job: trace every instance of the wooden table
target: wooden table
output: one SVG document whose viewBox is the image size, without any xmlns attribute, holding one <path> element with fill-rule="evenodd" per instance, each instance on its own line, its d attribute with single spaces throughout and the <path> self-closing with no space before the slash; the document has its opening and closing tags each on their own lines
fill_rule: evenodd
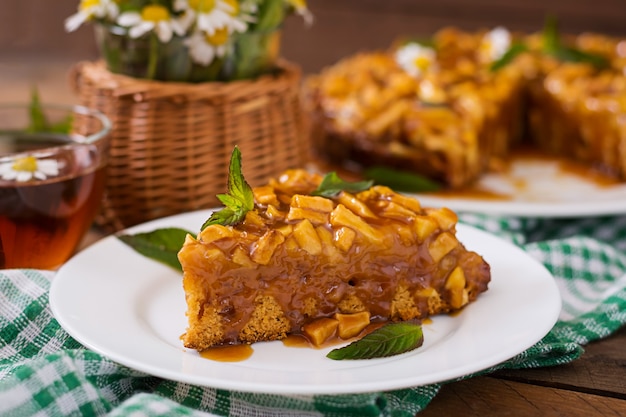
<svg viewBox="0 0 626 417">
<path fill-rule="evenodd" d="M 569 417 L 612 416 L 626 416 L 626 327 L 622 327 L 619 331 L 607 338 L 587 345 L 583 356 L 569 364 L 547 368 L 505 371 L 445 385 L 426 410 L 419 414 L 420 417 L 437 416 L 565 416 Z"/>
<path fill-rule="evenodd" d="M 569 417 L 612 416 L 626 416 L 626 326 L 611 337 L 589 344 L 584 355 L 570 364 L 548 368 L 510 371 L 499 371 L 493 374 L 445 385 L 429 406 L 418 416 L 461 416 L 465 417 L 504 416 L 565 416 Z M 26 62 L 0 65 L 0 91 L 3 91 L 0 101 L 22 100 L 27 98 L 32 86 L 37 85 L 46 101 L 54 101 L 62 103 L 72 103 L 73 95 L 68 86 L 66 75 L 71 63 L 60 61 L 46 64 L 45 71 L 42 66 Z M 87 235 L 82 244 L 83 248 L 103 237 L 102 232 L 94 229 Z"/>
</svg>

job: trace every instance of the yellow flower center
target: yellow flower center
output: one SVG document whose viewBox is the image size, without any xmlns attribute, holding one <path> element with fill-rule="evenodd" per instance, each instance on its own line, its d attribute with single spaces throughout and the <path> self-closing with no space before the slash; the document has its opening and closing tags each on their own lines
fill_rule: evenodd
<svg viewBox="0 0 626 417">
<path fill-rule="evenodd" d="M 212 35 L 206 35 L 207 42 L 208 42 L 213 45 L 218 46 L 222 45 L 226 43 L 229 37 L 228 29 L 226 28 L 223 28 L 216 30 L 214 34 Z"/>
<path fill-rule="evenodd" d="M 231 11 L 228 13 L 232 16 L 236 16 L 238 15 L 240 10 L 239 5 L 239 1 L 237 0 L 225 0 L 224 2 L 227 4 L 231 7 Z"/>
<path fill-rule="evenodd" d="M 415 59 L 414 63 L 416 67 L 422 71 L 424 71 L 429 67 L 430 63 L 431 63 L 429 58 L 424 56 L 419 56 Z"/>
<path fill-rule="evenodd" d="M 100 4 L 100 0 L 81 0 L 80 4 L 79 5 L 79 9 L 82 11 L 86 10 L 92 7 L 96 6 Z"/>
<path fill-rule="evenodd" d="M 142 20 L 146 21 L 157 22 L 167 20 L 170 18 L 169 11 L 164 6 L 158 5 L 148 5 L 143 8 L 141 12 L 141 16 Z"/>
<path fill-rule="evenodd" d="M 37 171 L 37 159 L 32 156 L 28 156 L 23 158 L 17 159 L 11 168 L 15 171 L 29 172 L 33 173 Z"/>
<path fill-rule="evenodd" d="M 211 11 L 215 8 L 216 4 L 216 0 L 189 0 L 189 5 L 191 8 L 200 12 L 207 13 Z"/>
<path fill-rule="evenodd" d="M 306 0 L 288 0 L 289 3 L 297 10 L 302 10 L 307 8 L 307 5 Z"/>
</svg>

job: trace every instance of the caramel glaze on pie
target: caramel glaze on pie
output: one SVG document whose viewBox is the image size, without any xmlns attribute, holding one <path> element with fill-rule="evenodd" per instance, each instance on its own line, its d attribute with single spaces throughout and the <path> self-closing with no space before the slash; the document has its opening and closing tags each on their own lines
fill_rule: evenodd
<svg viewBox="0 0 626 417">
<path fill-rule="evenodd" d="M 445 208 L 437 209 L 423 208 L 417 200 L 396 193 L 387 187 L 377 186 L 355 194 L 342 192 L 333 199 L 311 195 L 321 181 L 321 176 L 302 170 L 291 170 L 266 185 L 254 189 L 255 209 L 247 213 L 244 221 L 234 226 L 210 225 L 196 237 L 188 236 L 179 256 L 184 272 L 183 283 L 187 304 L 188 329 L 182 338 L 186 347 L 202 350 L 212 346 L 282 339 L 293 333 L 300 333 L 307 323 L 339 313 L 369 312 L 372 321 L 422 319 L 431 315 L 459 310 L 487 289 L 491 268 L 479 254 L 469 251 L 458 241 L 455 231 L 457 220 L 456 214 Z"/>
</svg>

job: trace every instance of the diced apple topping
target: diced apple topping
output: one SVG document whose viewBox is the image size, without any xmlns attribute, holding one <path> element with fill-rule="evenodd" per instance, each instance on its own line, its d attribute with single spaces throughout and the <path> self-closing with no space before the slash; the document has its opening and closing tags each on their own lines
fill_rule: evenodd
<svg viewBox="0 0 626 417">
<path fill-rule="evenodd" d="M 366 311 L 350 314 L 335 313 L 335 318 L 338 322 L 337 335 L 343 339 L 348 339 L 356 336 L 370 324 L 370 313 Z"/>
<path fill-rule="evenodd" d="M 314 346 L 320 346 L 334 334 L 339 324 L 338 320 L 330 318 L 321 318 L 314 321 L 303 326 L 303 332 L 309 339 Z"/>
</svg>

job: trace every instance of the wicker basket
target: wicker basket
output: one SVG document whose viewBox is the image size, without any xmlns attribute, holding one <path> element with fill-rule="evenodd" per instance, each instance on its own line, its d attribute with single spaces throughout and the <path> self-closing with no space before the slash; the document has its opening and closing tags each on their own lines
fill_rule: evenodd
<svg viewBox="0 0 626 417">
<path fill-rule="evenodd" d="M 97 223 L 108 230 L 115 231 L 155 218 L 219 205 L 216 194 L 226 192 L 229 159 L 234 146 L 238 145 L 242 153 L 244 176 L 253 187 L 286 169 L 303 166 L 309 158 L 309 148 L 299 96 L 301 75 L 298 66 L 282 61 L 276 75 L 266 75 L 254 80 L 219 83 L 194 84 L 147 81 L 110 73 L 101 62 L 83 62 L 76 65 L 70 78 L 81 104 L 103 111 L 113 123 L 106 195 Z"/>
</svg>

